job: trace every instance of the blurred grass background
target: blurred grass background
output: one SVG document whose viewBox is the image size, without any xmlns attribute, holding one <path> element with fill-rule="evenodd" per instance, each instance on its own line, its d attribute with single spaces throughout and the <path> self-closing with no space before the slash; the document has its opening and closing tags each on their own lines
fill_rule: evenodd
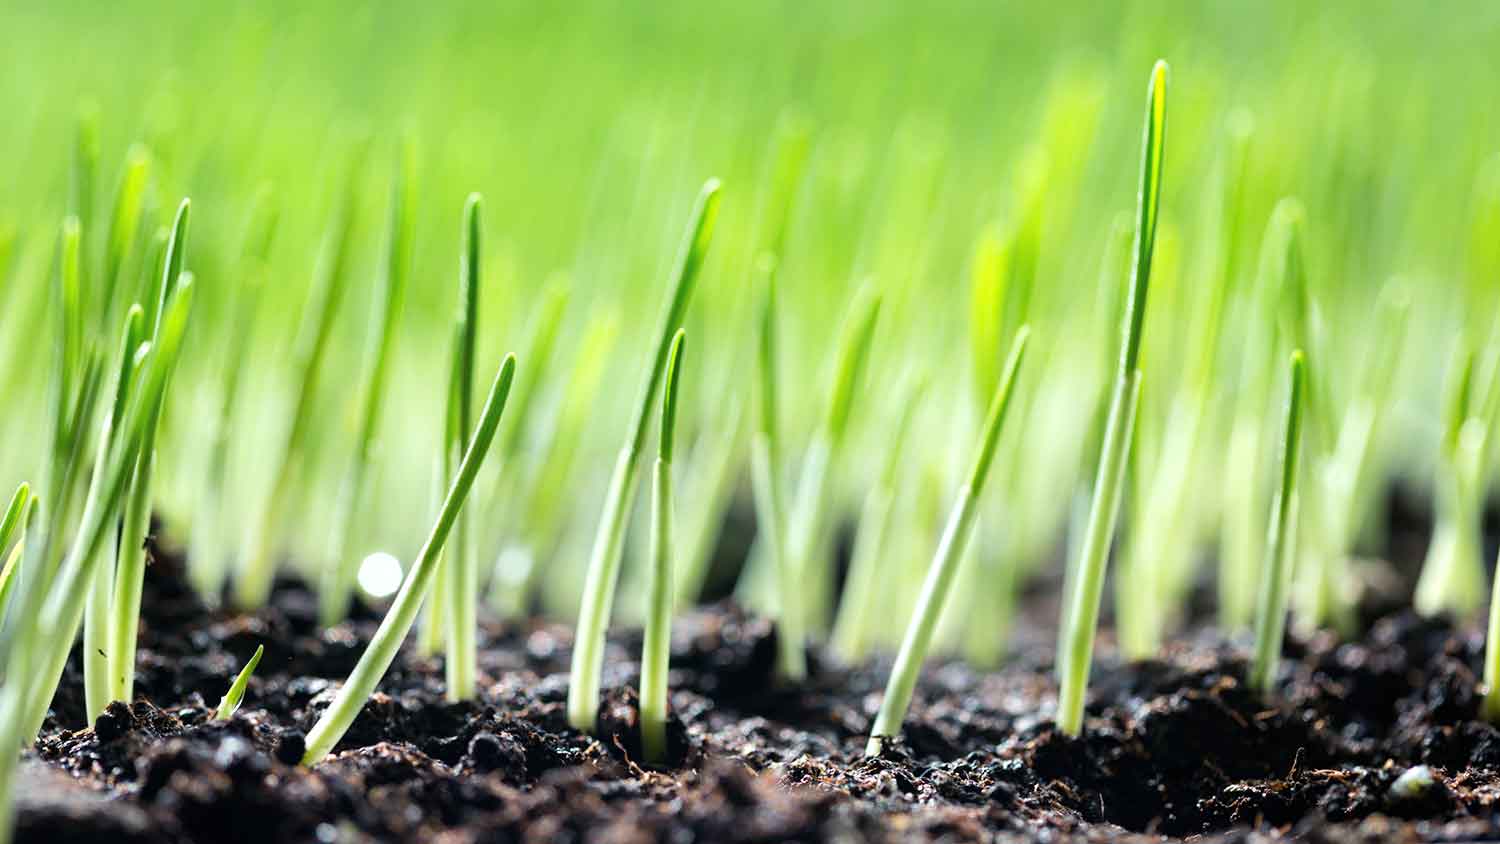
<svg viewBox="0 0 1500 844">
<path fill-rule="evenodd" d="M 1403 399 L 1382 439 L 1383 470 L 1426 482 L 1437 441 L 1436 401 L 1449 350 L 1467 325 L 1489 327 L 1500 279 L 1500 227 L 1474 210 L 1486 163 L 1500 148 L 1500 5 L 1342 2 L 997 3 L 993 2 L 517 3 L 80 2 L 0 3 L 7 54 L 1 81 L 0 344 L 5 402 L 0 477 L 7 484 L 40 474 L 50 338 L 47 307 L 79 113 L 97 114 L 101 154 L 95 213 L 104 216 L 130 143 L 150 149 L 152 220 L 163 222 L 183 194 L 195 202 L 188 263 L 201 280 L 199 313 L 164 435 L 161 506 L 171 532 L 184 540 L 204 506 L 203 473 L 222 377 L 225 331 L 234 320 L 256 319 L 221 540 L 228 554 L 264 495 L 290 400 L 290 351 L 342 161 L 365 138 L 352 281 L 320 393 L 311 472 L 288 552 L 307 566 L 323 564 L 334 500 L 357 427 L 357 394 L 382 243 L 391 163 L 401 136 L 416 142 L 416 248 L 378 461 L 378 485 L 357 546 L 410 558 L 432 515 L 463 197 L 476 189 L 486 196 L 479 380 L 523 342 L 547 284 L 567 283 L 571 302 L 531 421 L 528 455 L 541 456 L 588 326 L 609 318 L 618 326 L 561 501 L 557 537 L 527 538 L 528 525 L 491 523 L 483 559 L 516 542 L 536 544 L 559 612 L 569 612 L 606 479 L 641 372 L 673 249 L 697 186 L 712 174 L 726 184 L 719 229 L 691 315 L 682 422 L 686 442 L 725 429 L 750 392 L 750 266 L 759 198 L 776 125 L 794 117 L 811 130 L 812 159 L 796 205 L 781 284 L 785 420 L 793 446 L 805 439 L 822 409 L 836 324 L 866 278 L 887 297 L 869 377 L 856 409 L 856 446 L 838 474 L 840 512 L 850 513 L 881 460 L 896 375 L 917 367 L 934 378 L 909 448 L 900 557 L 918 576 L 978 416 L 970 372 L 969 273 L 979 233 L 1040 203 L 1027 418 L 996 470 L 1011 476 L 1000 521 L 1029 536 L 993 552 L 1051 565 L 1077 482 L 1085 476 L 1090 417 L 1114 338 L 1099 272 L 1114 219 L 1132 207 L 1142 93 L 1152 60 L 1165 56 L 1174 68 L 1159 263 L 1149 311 L 1143 437 L 1158 429 L 1180 380 L 1187 334 L 1214 248 L 1211 180 L 1232 110 L 1253 114 L 1240 274 L 1249 275 L 1271 205 L 1291 193 L 1307 204 L 1310 277 L 1330 331 L 1321 366 L 1330 380 L 1363 354 L 1377 290 L 1401 277 L 1416 305 L 1395 393 Z M 280 215 L 265 293 L 253 311 L 234 299 L 239 241 L 253 195 L 268 184 Z M 1256 341 L 1232 307 L 1220 357 Z M 1222 366 L 1215 388 L 1232 411 L 1240 364 Z M 1198 480 L 1209 505 L 1236 497 L 1209 470 Z"/>
</svg>

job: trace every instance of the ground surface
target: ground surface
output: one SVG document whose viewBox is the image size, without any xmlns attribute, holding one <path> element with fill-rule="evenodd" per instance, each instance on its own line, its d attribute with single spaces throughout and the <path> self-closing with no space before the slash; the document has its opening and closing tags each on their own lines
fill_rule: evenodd
<svg viewBox="0 0 1500 844">
<path fill-rule="evenodd" d="M 998 673 L 980 675 L 958 664 L 932 664 L 918 691 L 904 741 L 873 761 L 860 754 L 886 672 L 884 663 L 845 670 L 814 654 L 814 677 L 803 689 L 779 689 L 772 679 L 773 633 L 768 624 L 721 605 L 683 617 L 673 631 L 674 766 L 650 771 L 635 764 L 632 705 L 639 637 L 612 638 L 600 739 L 569 730 L 564 713 L 569 634 L 562 626 L 522 625 L 486 628 L 482 642 L 483 700 L 459 706 L 442 702 L 440 663 L 404 654 L 329 760 L 310 771 L 295 766 L 303 738 L 375 627 L 372 615 L 320 632 L 310 594 L 292 585 L 278 589 L 272 608 L 251 617 L 207 610 L 185 589 L 169 556 L 150 567 L 137 702 L 112 707 L 90 728 L 82 728 L 82 685 L 71 667 L 37 751 L 25 764 L 19 821 L 21 842 L 192 842 L 551 841 L 1143 841 L 1165 836 L 1211 841 L 1258 841 L 1289 834 L 1309 841 L 1372 842 L 1500 838 L 1500 731 L 1476 720 L 1475 673 L 1482 657 L 1480 633 L 1396 613 L 1374 622 L 1359 642 L 1290 641 L 1279 702 L 1263 701 L 1245 690 L 1243 651 L 1206 633 L 1180 641 L 1164 660 L 1120 666 L 1104 655 L 1095 675 L 1085 739 L 1065 739 L 1045 720 L 1056 692 L 1045 647 L 1026 649 Z M 228 723 L 208 720 L 229 679 L 261 642 L 267 651 L 240 712 Z M 1397 797 L 1391 786 L 1404 771 L 1431 765 L 1433 785 L 1415 796 Z"/>
</svg>

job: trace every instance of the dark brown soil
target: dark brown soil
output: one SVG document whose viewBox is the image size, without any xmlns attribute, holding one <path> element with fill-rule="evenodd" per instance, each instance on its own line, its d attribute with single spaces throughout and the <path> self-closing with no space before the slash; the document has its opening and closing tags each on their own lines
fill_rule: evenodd
<svg viewBox="0 0 1500 844">
<path fill-rule="evenodd" d="M 564 713 L 570 637 L 565 627 L 542 624 L 485 627 L 481 646 L 482 702 L 444 703 L 441 663 L 404 653 L 331 758 L 311 771 L 297 767 L 303 737 L 357 658 L 377 619 L 369 612 L 332 630 L 318 630 L 311 594 L 294 584 L 281 584 L 270 609 L 248 616 L 208 610 L 181 584 L 180 561 L 159 554 L 148 576 L 138 701 L 114 705 L 90 728 L 82 728 L 81 675 L 71 667 L 36 751 L 25 762 L 20 799 L 20 842 L 410 842 L 1143 841 L 1162 836 L 1208 841 L 1260 841 L 1280 834 L 1329 843 L 1500 839 L 1500 731 L 1477 720 L 1476 675 L 1483 649 L 1480 633 L 1397 613 L 1375 620 L 1359 642 L 1290 641 L 1278 699 L 1261 700 L 1243 685 L 1245 650 L 1208 632 L 1180 638 L 1163 660 L 1120 666 L 1105 643 L 1094 681 L 1085 738 L 1066 739 L 1047 721 L 1055 695 L 1047 629 L 1022 627 L 1017 655 L 998 673 L 978 674 L 959 663 L 932 662 L 924 676 L 902 741 L 873 761 L 861 754 L 889 664 L 842 668 L 815 652 L 810 683 L 787 689 L 773 680 L 774 631 L 768 623 L 722 604 L 686 615 L 674 627 L 672 663 L 674 765 L 658 771 L 638 765 L 633 723 L 639 635 L 612 638 L 604 683 L 610 691 L 598 739 L 569 729 Z M 267 649 L 241 711 L 229 722 L 210 721 L 213 705 L 258 643 Z M 1432 766 L 1433 786 L 1414 796 L 1396 797 L 1391 784 L 1418 764 Z"/>
</svg>

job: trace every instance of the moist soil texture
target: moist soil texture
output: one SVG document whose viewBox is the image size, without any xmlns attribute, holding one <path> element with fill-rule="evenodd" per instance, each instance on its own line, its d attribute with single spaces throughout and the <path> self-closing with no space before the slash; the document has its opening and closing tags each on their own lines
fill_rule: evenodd
<svg viewBox="0 0 1500 844">
<path fill-rule="evenodd" d="M 611 637 L 597 735 L 571 730 L 565 715 L 570 631 L 549 623 L 491 624 L 481 631 L 481 699 L 453 704 L 443 698 L 441 661 L 406 649 L 331 756 L 311 770 L 297 766 L 305 737 L 374 631 L 379 615 L 367 608 L 334 629 L 319 629 L 313 595 L 298 582 L 281 582 L 268 609 L 248 615 L 207 608 L 185 586 L 180 558 L 154 547 L 145 598 L 137 698 L 84 725 L 82 681 L 75 654 L 39 742 L 25 754 L 18 793 L 18 840 L 25 842 L 255 842 L 405 842 L 1138 841 L 1179 840 L 1241 842 L 1293 839 L 1332 842 L 1472 841 L 1500 837 L 1500 730 L 1478 719 L 1477 677 L 1484 647 L 1480 629 L 1375 610 L 1355 639 L 1289 637 L 1275 697 L 1256 696 L 1244 683 L 1247 648 L 1202 626 L 1177 637 L 1160 660 L 1121 664 L 1105 636 L 1092 682 L 1084 737 L 1064 737 L 1048 719 L 1056 696 L 1048 621 L 1021 619 L 1005 666 L 989 673 L 935 658 L 926 668 L 901 738 L 872 760 L 862 752 L 890 664 L 885 658 L 849 668 L 814 650 L 809 681 L 790 687 L 774 679 L 774 626 L 723 602 L 682 615 L 672 629 L 670 765 L 642 764 L 635 728 L 639 633 Z M 267 650 L 239 712 L 227 721 L 212 720 L 217 700 L 259 643 Z"/>
</svg>

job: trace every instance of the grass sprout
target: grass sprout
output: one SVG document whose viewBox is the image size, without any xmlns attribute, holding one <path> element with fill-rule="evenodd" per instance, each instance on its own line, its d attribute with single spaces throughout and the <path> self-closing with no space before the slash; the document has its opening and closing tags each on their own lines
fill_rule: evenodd
<svg viewBox="0 0 1500 844">
<path fill-rule="evenodd" d="M 1461 344 L 1451 367 L 1443 423 L 1437 491 L 1437 517 L 1432 540 L 1419 576 L 1412 602 L 1419 613 L 1431 615 L 1447 612 L 1463 617 L 1475 613 L 1481 604 L 1484 575 L 1481 546 L 1482 499 L 1488 466 L 1489 430 L 1496 418 L 1492 402 L 1481 399 L 1483 388 L 1476 384 L 1476 354 L 1473 347 Z"/>
<path fill-rule="evenodd" d="M 1291 356 L 1289 385 L 1279 464 L 1279 482 L 1272 506 L 1265 561 L 1259 586 L 1255 630 L 1255 648 L 1249 675 L 1250 687 L 1263 695 L 1269 693 L 1273 688 L 1282 645 L 1287 613 L 1287 592 L 1292 572 L 1292 561 L 1296 559 L 1297 514 L 1298 510 L 1297 485 L 1303 416 L 1307 385 L 1307 366 L 1303 351 L 1297 350 Z"/>
<path fill-rule="evenodd" d="M 976 454 L 965 483 L 959 490 L 898 652 L 866 749 L 866 756 L 879 756 L 886 738 L 897 735 L 910 704 L 922 663 L 925 658 L 977 518 L 978 504 L 994 458 L 997 444 L 1011 401 L 1017 375 L 1025 354 L 1030 329 L 1024 326 L 1017 333 L 989 408 Z"/>
<path fill-rule="evenodd" d="M 1157 223 L 1165 135 L 1167 64 L 1159 60 L 1153 69 L 1148 93 L 1131 276 L 1125 311 L 1121 352 L 1095 478 L 1094 490 L 1073 593 L 1064 596 L 1063 622 L 1067 625 L 1064 654 L 1058 657 L 1066 663 L 1059 694 L 1057 722 L 1063 733 L 1076 736 L 1081 731 L 1084 704 L 1108 556 L 1118 514 L 1126 460 L 1131 447 L 1141 382 L 1139 355 Z"/>
<path fill-rule="evenodd" d="M 83 659 L 85 672 L 86 712 L 91 722 L 111 700 L 110 663 L 110 622 L 118 562 L 119 547 L 106 543 L 107 559 L 99 564 L 92 579 L 85 610 Z M 122 333 L 110 412 L 104 422 L 96 451 L 94 474 L 98 476 L 104 472 L 114 438 L 114 432 L 120 424 L 128 401 L 135 364 L 134 353 L 146 340 L 143 308 L 137 305 L 128 311 Z"/>
<path fill-rule="evenodd" d="M 507 356 L 497 372 L 480 415 L 478 425 L 444 499 L 435 524 L 408 572 L 392 604 L 359 660 L 333 701 L 308 734 L 302 764 L 311 766 L 322 760 L 343 736 L 385 674 L 414 623 L 419 609 L 436 575 L 439 557 L 493 440 L 510 391 L 515 369 L 515 357 Z"/>
<path fill-rule="evenodd" d="M 698 196 L 679 255 L 667 307 L 661 322 L 658 341 L 635 414 L 614 468 L 590 559 L 581 601 L 571 665 L 568 711 L 570 724 L 576 729 L 593 732 L 597 719 L 605 635 L 617 585 L 625 531 L 636 488 L 640 457 L 657 388 L 662 380 L 673 335 L 682 322 L 713 233 L 719 203 L 719 182 L 710 178 Z"/>
<path fill-rule="evenodd" d="M 264 652 L 264 645 L 257 645 L 257 649 L 239 673 L 217 706 L 215 714 L 216 720 L 224 721 L 229 720 L 241 705 L 250 679 L 260 662 Z"/>
<path fill-rule="evenodd" d="M 451 478 L 472 424 L 473 371 L 478 321 L 478 303 L 481 238 L 480 217 L 480 197 L 476 194 L 469 197 L 464 210 L 464 247 L 461 254 L 459 306 L 455 328 L 447 421 L 448 433 L 445 474 Z M 445 664 L 448 699 L 456 701 L 474 698 L 477 648 L 478 563 L 471 530 L 471 519 L 461 514 L 456 522 L 454 540 L 439 569 L 447 578 L 443 595 L 448 601 L 445 614 L 447 652 Z"/>
<path fill-rule="evenodd" d="M 640 719 L 643 754 L 647 764 L 660 764 L 666 760 L 668 752 L 666 726 L 669 703 L 667 689 L 671 616 L 673 608 L 674 509 L 672 472 L 678 400 L 678 386 L 685 335 L 679 328 L 672 344 L 662 398 L 659 455 L 654 466 L 651 528 L 650 572 L 646 621 L 642 649 L 640 685 Z"/>
<path fill-rule="evenodd" d="M 145 548 L 152 512 L 152 490 L 156 459 L 156 441 L 167 395 L 165 386 L 145 419 L 135 470 L 125 504 L 111 605 L 109 649 L 109 699 L 129 702 L 133 696 L 138 628 L 146 562 Z M 152 344 L 160 344 L 165 309 L 182 277 L 191 204 L 184 198 L 177 210 L 162 267 L 158 291 L 153 300 L 155 304 L 145 314 Z"/>
</svg>

